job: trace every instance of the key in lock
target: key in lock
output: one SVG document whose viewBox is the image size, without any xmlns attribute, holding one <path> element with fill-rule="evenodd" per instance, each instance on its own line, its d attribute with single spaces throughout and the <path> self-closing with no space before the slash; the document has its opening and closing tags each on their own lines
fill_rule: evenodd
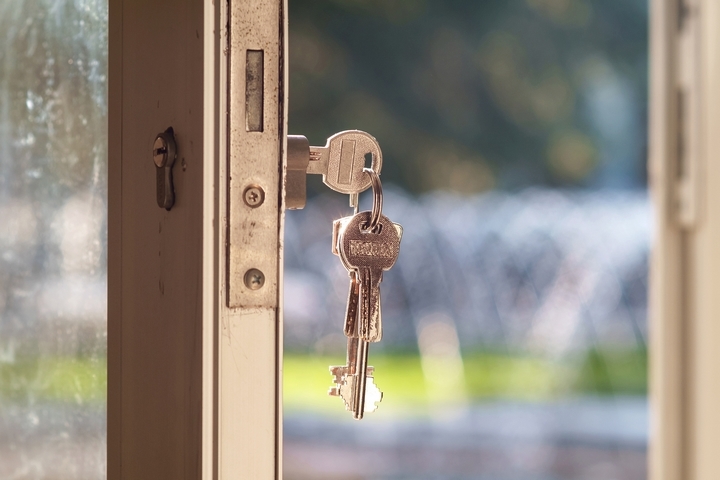
<svg viewBox="0 0 720 480">
<path fill-rule="evenodd" d="M 376 139 L 366 132 L 355 130 L 351 130 L 338 133 L 330 137 L 324 147 L 310 146 L 306 137 L 297 135 L 288 135 L 286 191 L 285 201 L 287 209 L 303 209 L 306 203 L 306 174 L 321 174 L 326 185 L 337 192 L 356 196 L 371 186 L 371 180 L 368 174 L 364 172 L 366 155 L 372 155 L 371 168 L 379 174 L 382 168 L 382 152 Z"/>
</svg>

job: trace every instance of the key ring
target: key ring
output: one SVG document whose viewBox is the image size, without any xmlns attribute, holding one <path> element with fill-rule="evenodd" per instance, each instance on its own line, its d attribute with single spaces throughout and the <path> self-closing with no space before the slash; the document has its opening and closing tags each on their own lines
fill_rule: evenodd
<svg viewBox="0 0 720 480">
<path fill-rule="evenodd" d="M 367 168 L 363 168 L 363 171 L 367 173 L 370 177 L 372 186 L 373 196 L 373 203 L 370 222 L 365 231 L 375 231 L 379 223 L 382 210 L 383 198 L 382 185 L 378 174 L 373 169 Z"/>
</svg>

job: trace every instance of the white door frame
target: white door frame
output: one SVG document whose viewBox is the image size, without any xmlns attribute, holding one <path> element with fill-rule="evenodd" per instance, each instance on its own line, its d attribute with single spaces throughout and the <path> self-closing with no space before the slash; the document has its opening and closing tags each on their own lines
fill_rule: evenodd
<svg viewBox="0 0 720 480">
<path fill-rule="evenodd" d="M 651 114 L 649 175 L 656 215 L 651 278 L 650 318 L 651 322 L 650 367 L 651 407 L 650 480 L 708 480 L 720 478 L 720 455 L 716 452 L 720 441 L 720 347 L 720 187 L 720 3 L 714 0 L 652 0 L 651 5 Z"/>
</svg>

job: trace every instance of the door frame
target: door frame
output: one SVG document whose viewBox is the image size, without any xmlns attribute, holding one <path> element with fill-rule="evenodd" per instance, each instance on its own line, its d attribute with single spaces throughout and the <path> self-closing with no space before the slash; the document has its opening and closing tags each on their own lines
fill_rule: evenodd
<svg viewBox="0 0 720 480">
<path fill-rule="evenodd" d="M 284 152 L 287 120 L 287 9 L 285 0 L 202 1 L 192 0 L 109 0 L 108 299 L 108 476 L 109 480 L 173 478 L 212 479 L 248 478 L 259 479 L 282 478 L 281 366 L 282 362 L 282 261 Z M 172 125 L 179 151 L 173 170 L 176 203 L 169 212 L 157 206 L 152 150 L 155 136 Z M 246 125 L 246 51 L 263 51 L 260 102 L 265 128 L 255 131 Z M 265 282 L 258 290 L 247 289 L 243 280 L 249 263 L 263 270 Z M 266 198 L 259 208 L 242 202 L 245 184 L 260 185 Z M 240 292 L 233 303 L 228 300 L 230 288 Z M 253 237 L 275 240 L 252 243 Z"/>
<path fill-rule="evenodd" d="M 650 299 L 650 391 L 651 419 L 649 472 L 651 480 L 700 480 L 716 478 L 720 475 L 720 460 L 716 446 L 720 440 L 720 380 L 716 369 L 720 362 L 720 295 L 716 292 L 720 281 L 720 252 L 717 247 L 720 229 L 720 137 L 716 133 L 720 128 L 720 36 L 720 4 L 713 0 L 652 0 L 651 5 L 651 45 L 650 146 L 649 175 L 655 213 L 655 234 L 652 257 Z"/>
</svg>

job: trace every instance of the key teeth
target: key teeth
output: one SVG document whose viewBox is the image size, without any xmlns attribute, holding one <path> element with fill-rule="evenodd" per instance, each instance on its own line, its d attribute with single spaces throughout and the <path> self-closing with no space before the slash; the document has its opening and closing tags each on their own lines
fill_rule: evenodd
<svg viewBox="0 0 720 480">
<path fill-rule="evenodd" d="M 367 379 L 366 390 L 365 409 L 365 413 L 370 413 L 375 411 L 378 407 L 383 398 L 383 392 L 379 390 L 377 386 L 374 381 L 374 377 L 368 376 Z"/>
<path fill-rule="evenodd" d="M 336 387 L 331 387 L 331 390 L 342 385 L 346 383 L 346 377 L 348 374 L 348 366 L 330 366 L 329 369 L 330 372 L 333 377 L 333 381 L 336 385 Z M 368 366 L 366 370 L 366 376 L 372 378 L 374 374 L 374 366 Z M 336 396 L 329 391 L 328 394 L 334 396 Z"/>
<path fill-rule="evenodd" d="M 352 398 L 352 389 L 344 389 L 341 387 L 348 387 L 345 383 L 344 385 L 340 387 L 339 391 L 341 399 L 342 399 L 344 404 L 347 411 L 353 411 Z"/>
<path fill-rule="evenodd" d="M 334 378 L 335 386 L 330 387 L 328 391 L 328 396 L 338 396 L 342 399 L 347 411 L 353 411 L 353 389 L 352 382 L 348 382 L 347 370 L 347 366 L 331 366 L 329 369 Z M 381 392 L 375 383 L 372 375 L 375 367 L 369 366 L 366 371 L 367 373 L 365 403 L 365 409 L 363 413 L 373 413 L 378 407 L 383 398 L 383 392 Z"/>
<path fill-rule="evenodd" d="M 347 366 L 330 366 L 329 369 L 331 374 L 334 378 L 334 383 L 339 386 L 345 383 L 345 377 L 347 374 Z"/>
</svg>

